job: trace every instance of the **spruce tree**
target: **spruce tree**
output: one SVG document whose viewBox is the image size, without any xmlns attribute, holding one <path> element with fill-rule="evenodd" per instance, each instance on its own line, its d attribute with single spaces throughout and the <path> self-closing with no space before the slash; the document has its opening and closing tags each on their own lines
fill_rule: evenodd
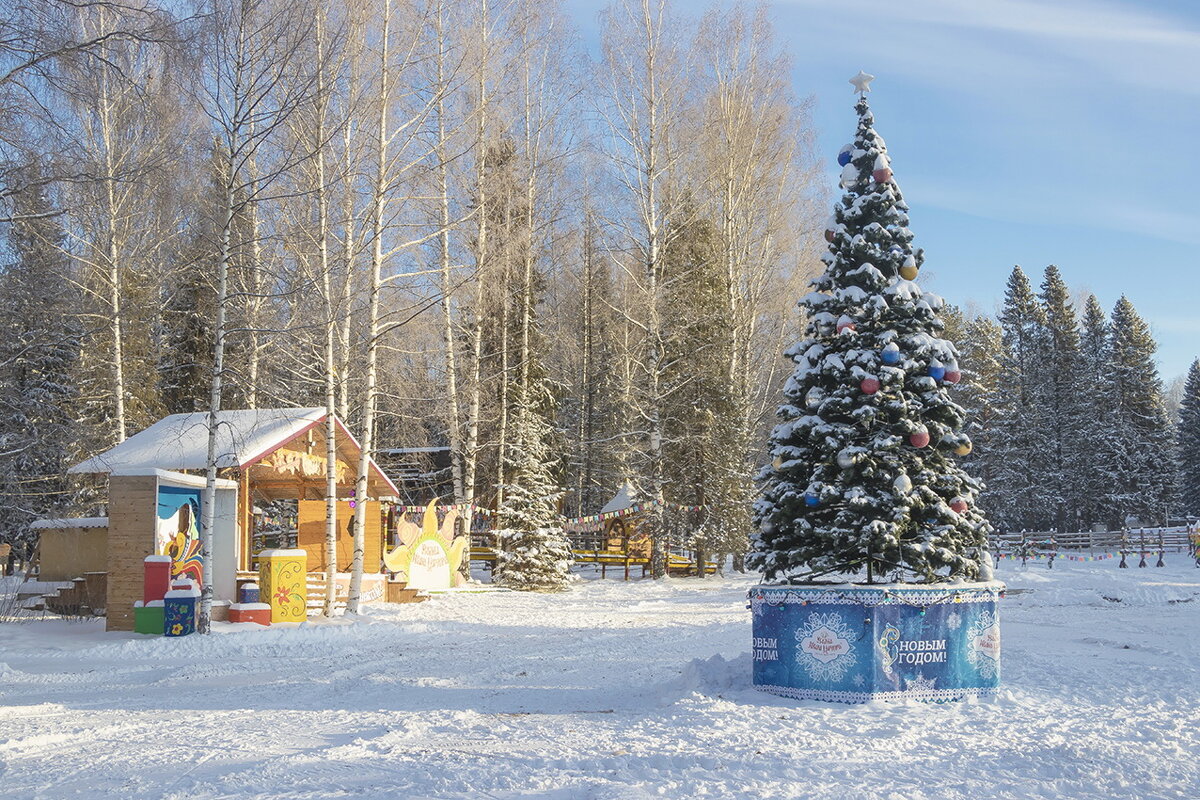
<svg viewBox="0 0 1200 800">
<path fill-rule="evenodd" d="M 963 460 L 964 469 L 989 488 L 981 493 L 979 500 L 981 508 L 990 520 L 999 518 L 992 487 L 996 485 L 995 474 L 997 468 L 995 427 L 998 409 L 1002 399 L 999 384 L 1001 368 L 1000 359 L 1003 347 L 1001 328 L 991 317 L 980 315 L 966 322 L 960 348 L 962 378 L 954 398 L 967 412 L 967 431 L 977 445 L 972 453 Z"/>
<path fill-rule="evenodd" d="M 1192 364 L 1187 375 L 1180 409 L 1177 433 L 1179 473 L 1180 507 L 1183 513 L 1190 515 L 1200 515 L 1200 359 L 1196 359 Z"/>
<path fill-rule="evenodd" d="M 1046 268 L 1040 299 L 1045 317 L 1045 350 L 1039 362 L 1038 399 L 1040 416 L 1045 422 L 1042 448 L 1044 469 L 1042 483 L 1049 513 L 1045 518 L 1058 530 L 1076 529 L 1079 523 L 1078 508 L 1072 501 L 1077 492 L 1075 482 L 1081 455 L 1076 447 L 1082 428 L 1082 410 L 1078 377 L 1080 365 L 1080 337 L 1078 321 L 1069 296 L 1069 291 L 1056 266 L 1052 265 Z"/>
<path fill-rule="evenodd" d="M 551 453 L 552 430 L 546 412 L 553 402 L 546 383 L 538 381 L 529 393 L 517 385 L 514 445 L 509 451 L 508 464 L 511 483 L 506 484 L 503 503 L 498 511 L 496 532 L 498 551 L 494 582 L 513 589 L 539 591 L 563 590 L 569 581 L 572 556 L 558 509 L 562 491 L 554 474 L 557 464 Z"/>
<path fill-rule="evenodd" d="M 69 280 L 70 264 L 63 250 L 65 237 L 38 175 L 21 170 L 17 177 L 29 179 L 26 187 L 10 195 L 14 219 L 6 231 L 6 244 L 11 260 L 0 269 L 0 542 L 12 543 L 22 559 L 30 555 L 29 523 L 42 515 L 66 513 L 75 498 L 63 476 L 73 454 L 77 398 L 72 379 L 82 333 L 78 321 L 79 295 Z"/>
<path fill-rule="evenodd" d="M 1163 388 L 1155 360 L 1156 344 L 1147 325 L 1126 297 L 1122 296 L 1115 305 L 1112 315 L 1110 340 L 1112 401 L 1111 413 L 1116 424 L 1113 470 L 1115 523 L 1119 525 L 1131 518 L 1143 525 L 1165 524 L 1176 487 L 1173 452 L 1174 448 L 1163 395 Z"/>
<path fill-rule="evenodd" d="M 749 513 L 753 487 L 740 432 L 741 415 L 735 389 L 727 377 L 733 343 L 729 328 L 727 274 L 718 255 L 720 244 L 718 228 L 702 215 L 690 213 L 685 221 L 673 227 L 664 255 L 664 280 L 674 287 L 665 302 L 664 339 L 666 398 L 664 402 L 664 470 L 673 504 L 666 517 L 675 534 L 670 537 L 694 551 L 697 563 L 744 551 L 750 526 Z M 700 507 L 695 512 L 678 509 L 678 505 Z"/>
<path fill-rule="evenodd" d="M 962 409 L 950 399 L 945 382 L 959 380 L 956 348 L 940 336 L 942 299 L 922 291 L 913 281 L 923 261 L 923 251 L 913 247 L 907 207 L 892 176 L 887 152 L 863 93 L 857 105 L 858 125 L 854 143 L 843 149 L 842 195 L 831 221 L 826 269 L 800 304 L 809 317 L 805 338 L 786 352 L 797 366 L 784 391 L 784 401 L 770 443 L 771 464 L 759 473 L 762 495 L 753 508 L 756 528 L 749 565 L 762 570 L 767 581 L 799 582 L 830 574 L 865 574 L 868 581 L 887 571 L 931 583 L 949 578 L 991 578 L 986 536 L 991 528 L 974 503 L 980 487 L 954 460 L 971 451 Z"/>
<path fill-rule="evenodd" d="M 1113 487 L 1118 477 L 1114 462 L 1116 427 L 1113 416 L 1109 325 L 1104 311 L 1095 295 L 1089 295 L 1085 302 L 1081 326 L 1079 374 L 1081 426 L 1075 444 L 1077 453 L 1076 466 L 1077 471 L 1074 491 L 1082 527 L 1089 530 L 1097 526 L 1108 527 L 1114 523 Z"/>
<path fill-rule="evenodd" d="M 1012 272 L 1008 281 L 1003 308 L 999 319 L 1002 331 L 1002 350 L 1000 358 L 999 391 L 995 428 L 989 457 L 995 465 L 995 476 L 990 489 L 997 514 L 996 522 L 1006 528 L 1015 530 L 1046 527 L 1050 523 L 1047 512 L 1048 494 L 1045 488 L 1045 420 L 1039 394 L 1041 365 L 1046 349 L 1046 318 L 1025 274 L 1018 265 Z"/>
</svg>

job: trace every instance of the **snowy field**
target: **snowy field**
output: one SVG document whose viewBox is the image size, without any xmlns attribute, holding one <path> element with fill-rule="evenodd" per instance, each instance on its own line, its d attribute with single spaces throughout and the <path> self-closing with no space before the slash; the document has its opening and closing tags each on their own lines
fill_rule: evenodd
<svg viewBox="0 0 1200 800">
<path fill-rule="evenodd" d="M 999 575 L 1014 590 L 1003 603 L 1005 689 L 993 700 L 949 704 L 877 703 L 851 707 L 780 699 L 749 688 L 747 580 L 588 581 L 566 595 L 477 594 L 442 597 L 421 605 L 374 607 L 364 619 L 247 631 L 223 625 L 224 635 L 168 640 L 102 633 L 102 623 L 55 621 L 0 625 L 0 797 L 6 798 L 428 798 L 860 798 L 910 800 L 953 798 L 1199 798 L 1200 782 L 1200 573 L 1182 555 L 1168 556 L 1168 567 L 1118 570 L 1115 561 L 1018 567 L 1003 561 Z"/>
</svg>

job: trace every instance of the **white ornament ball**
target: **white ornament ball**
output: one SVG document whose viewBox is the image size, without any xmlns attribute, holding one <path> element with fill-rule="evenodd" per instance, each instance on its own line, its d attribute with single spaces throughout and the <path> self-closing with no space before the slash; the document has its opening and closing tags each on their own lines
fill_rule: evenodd
<svg viewBox="0 0 1200 800">
<path fill-rule="evenodd" d="M 897 494 L 906 495 L 911 492 L 913 485 L 910 478 L 905 474 L 901 474 L 893 481 L 893 488 Z"/>
</svg>

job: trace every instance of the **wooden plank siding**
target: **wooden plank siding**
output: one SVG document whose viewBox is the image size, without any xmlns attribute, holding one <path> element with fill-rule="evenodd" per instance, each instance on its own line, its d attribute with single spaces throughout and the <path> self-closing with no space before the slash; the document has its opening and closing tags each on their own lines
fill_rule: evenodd
<svg viewBox="0 0 1200 800">
<path fill-rule="evenodd" d="M 143 560 L 154 552 L 154 535 L 157 511 L 157 480 L 155 476 L 111 476 L 109 486 L 109 521 L 107 551 L 107 630 L 132 631 L 134 625 L 133 604 L 143 598 Z"/>
<path fill-rule="evenodd" d="M 324 500 L 301 500 L 298 504 L 297 533 L 297 547 L 303 549 L 308 553 L 307 568 L 309 572 L 324 572 L 326 567 L 325 542 L 326 509 Z M 364 572 L 377 573 L 381 571 L 385 536 L 382 507 L 378 501 L 368 501 L 366 510 L 364 560 Z M 350 530 L 354 512 L 347 501 L 339 501 L 337 505 L 337 572 L 349 572 L 352 566 L 353 552 L 353 538 Z"/>
</svg>

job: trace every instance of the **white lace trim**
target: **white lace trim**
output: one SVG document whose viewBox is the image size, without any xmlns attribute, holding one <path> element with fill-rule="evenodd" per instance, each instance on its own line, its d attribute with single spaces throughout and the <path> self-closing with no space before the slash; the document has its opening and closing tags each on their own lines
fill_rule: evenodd
<svg viewBox="0 0 1200 800">
<path fill-rule="evenodd" d="M 854 704 L 882 700 L 914 700 L 939 703 L 959 701 L 971 697 L 985 696 L 996 693 L 998 687 L 969 688 L 959 689 L 930 689 L 876 692 L 862 692 L 815 689 L 801 689 L 763 684 L 755 684 L 754 688 L 760 691 L 796 699 L 803 699 Z"/>
<path fill-rule="evenodd" d="M 927 606 L 945 603 L 998 603 L 1001 588 L 883 589 L 872 590 L 856 589 L 829 589 L 794 587 L 753 587 L 748 592 L 752 610 L 756 612 L 764 605 L 776 606 L 788 604 L 857 605 L 870 608 L 885 605 Z"/>
</svg>

